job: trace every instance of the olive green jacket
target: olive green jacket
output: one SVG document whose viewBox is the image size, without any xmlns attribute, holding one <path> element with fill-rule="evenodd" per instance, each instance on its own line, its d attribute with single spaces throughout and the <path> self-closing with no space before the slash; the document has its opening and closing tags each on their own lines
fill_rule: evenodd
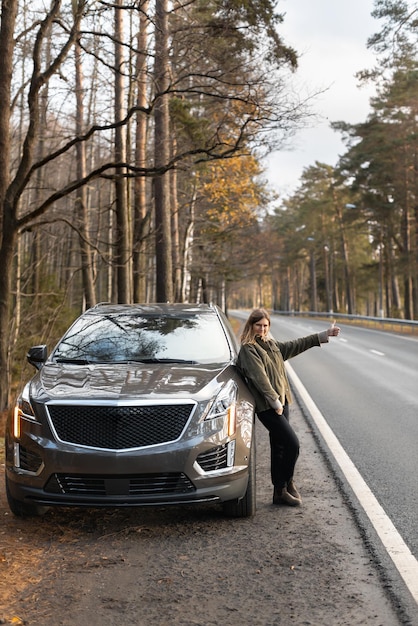
<svg viewBox="0 0 418 626">
<path fill-rule="evenodd" d="M 241 346 L 236 365 L 246 381 L 255 401 L 257 413 L 273 408 L 279 408 L 278 400 L 283 404 L 292 402 L 292 398 L 284 361 L 297 355 L 315 346 L 319 346 L 323 343 L 329 341 L 326 331 L 318 334 L 314 334 L 301 338 L 284 342 L 280 342 L 273 339 L 263 340 L 257 336 L 254 344 L 246 343 Z"/>
</svg>

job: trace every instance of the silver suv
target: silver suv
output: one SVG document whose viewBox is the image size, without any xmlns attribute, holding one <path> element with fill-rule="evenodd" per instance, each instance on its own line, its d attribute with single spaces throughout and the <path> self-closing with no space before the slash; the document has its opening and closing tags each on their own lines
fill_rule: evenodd
<svg viewBox="0 0 418 626">
<path fill-rule="evenodd" d="M 255 512 L 255 456 L 253 399 L 236 369 L 237 343 L 226 317 L 218 307 L 205 305 L 165 304 L 141 305 L 97 305 L 80 316 L 69 329 L 48 357 L 44 344 L 29 349 L 28 360 L 38 371 L 22 390 L 7 426 L 6 439 L 6 492 L 11 511 L 17 516 L 42 514 L 51 505 L 74 506 L 122 506 L 184 504 L 210 502 L 221 503 L 226 514 L 237 517 L 253 516 Z"/>
</svg>

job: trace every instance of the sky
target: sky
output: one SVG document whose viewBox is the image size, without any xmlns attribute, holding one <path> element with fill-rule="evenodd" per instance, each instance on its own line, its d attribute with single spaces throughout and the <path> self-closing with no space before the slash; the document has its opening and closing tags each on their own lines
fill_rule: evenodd
<svg viewBox="0 0 418 626">
<path fill-rule="evenodd" d="M 376 57 L 366 47 L 367 39 L 379 30 L 380 23 L 371 16 L 374 0 L 278 0 L 278 10 L 285 15 L 279 31 L 285 42 L 299 52 L 299 66 L 294 79 L 298 91 L 303 95 L 326 90 L 312 101 L 311 108 L 319 118 L 309 122 L 310 127 L 300 130 L 288 143 L 286 150 L 273 153 L 266 161 L 268 182 L 281 197 L 291 195 L 298 186 L 303 170 L 317 161 L 334 166 L 345 150 L 340 134 L 330 130 L 329 123 L 335 121 L 344 121 L 350 123 L 359 123 L 365 121 L 370 111 L 369 101 L 374 92 L 372 87 L 359 87 L 355 74 L 359 71 L 373 66 Z"/>
</svg>

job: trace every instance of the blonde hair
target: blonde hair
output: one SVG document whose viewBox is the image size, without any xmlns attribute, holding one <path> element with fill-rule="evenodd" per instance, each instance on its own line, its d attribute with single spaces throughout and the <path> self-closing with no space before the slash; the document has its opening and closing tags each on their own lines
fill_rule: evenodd
<svg viewBox="0 0 418 626">
<path fill-rule="evenodd" d="M 255 334 L 253 326 L 254 324 L 264 318 L 268 320 L 269 326 L 271 322 L 269 313 L 263 308 L 257 308 L 252 311 L 249 317 L 246 322 L 240 337 L 241 344 L 251 344 L 255 343 Z"/>
</svg>

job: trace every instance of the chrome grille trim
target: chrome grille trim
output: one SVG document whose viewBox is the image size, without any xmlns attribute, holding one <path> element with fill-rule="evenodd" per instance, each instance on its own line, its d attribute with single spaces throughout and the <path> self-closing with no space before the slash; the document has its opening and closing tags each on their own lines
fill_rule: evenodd
<svg viewBox="0 0 418 626">
<path fill-rule="evenodd" d="M 206 452 L 200 454 L 197 458 L 197 462 L 204 471 L 208 472 L 226 468 L 227 466 L 227 455 L 228 447 L 226 443 L 224 445 L 214 448 Z"/>
<path fill-rule="evenodd" d="M 86 496 L 91 496 L 107 498 L 118 497 L 148 497 L 166 495 L 176 495 L 194 492 L 196 487 L 184 473 L 173 473 L 149 474 L 123 476 L 89 475 L 53 474 L 45 488 L 45 493 L 54 493 L 81 497 Z"/>
</svg>

